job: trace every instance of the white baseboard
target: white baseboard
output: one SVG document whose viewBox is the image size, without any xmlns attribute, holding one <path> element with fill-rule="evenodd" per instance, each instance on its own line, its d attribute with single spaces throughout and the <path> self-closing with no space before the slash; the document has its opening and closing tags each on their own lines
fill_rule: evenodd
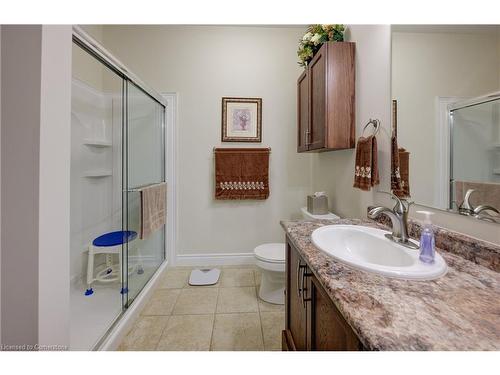
<svg viewBox="0 0 500 375">
<path fill-rule="evenodd" d="M 168 261 L 165 261 L 158 269 L 135 299 L 129 308 L 124 313 L 105 339 L 97 349 L 100 351 L 112 351 L 117 349 L 122 340 L 132 327 L 132 326 L 152 294 L 154 289 L 158 284 L 162 274 L 167 270 Z"/>
<path fill-rule="evenodd" d="M 196 254 L 176 254 L 176 260 L 175 265 L 180 266 L 201 266 L 224 265 L 244 265 L 255 264 L 255 258 L 253 252 L 249 253 L 218 253 Z"/>
</svg>

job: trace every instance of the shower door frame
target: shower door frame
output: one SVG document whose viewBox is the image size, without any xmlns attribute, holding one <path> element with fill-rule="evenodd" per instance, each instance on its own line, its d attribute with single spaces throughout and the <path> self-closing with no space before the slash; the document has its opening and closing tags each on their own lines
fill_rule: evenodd
<svg viewBox="0 0 500 375">
<path fill-rule="evenodd" d="M 122 125 L 122 224 L 123 230 L 130 231 L 129 220 L 130 211 L 129 208 L 129 194 L 135 193 L 141 188 L 148 185 L 166 182 L 167 178 L 166 159 L 166 143 L 165 139 L 166 133 L 166 106 L 156 100 L 139 86 L 133 82 L 125 79 L 123 87 L 124 87 Z M 161 176 L 160 181 L 149 181 L 147 185 L 129 187 L 129 159 L 130 161 L 129 146 L 130 142 L 129 135 L 129 97 L 129 88 L 133 86 L 157 103 L 161 105 L 163 109 L 161 124 L 160 123 L 161 131 Z M 163 229 L 163 260 L 158 266 L 153 274 L 140 289 L 133 298 L 130 297 L 128 264 L 129 256 L 129 241 L 122 246 L 126 249 L 126 253 L 122 252 L 122 258 L 125 259 L 124 255 L 126 255 L 127 262 L 122 264 L 122 278 L 125 282 L 124 288 L 125 292 L 122 294 L 127 297 L 121 300 L 124 300 L 123 308 L 124 310 L 128 308 L 140 294 L 150 280 L 167 260 L 167 224 Z"/>
<path fill-rule="evenodd" d="M 166 128 L 168 100 L 151 88 L 140 79 L 136 75 L 92 37 L 84 31 L 78 26 L 74 25 L 72 28 L 72 42 L 80 47 L 119 76 L 122 80 L 122 184 L 121 188 L 122 192 L 122 216 L 128 215 L 128 206 L 123 204 L 129 187 L 126 185 L 128 157 L 126 149 L 128 142 L 127 136 L 128 132 L 127 128 L 128 124 L 128 99 L 127 95 L 128 81 L 133 84 L 148 96 L 163 107 L 162 135 L 163 180 L 166 181 L 170 177 L 176 176 L 168 171 L 172 164 L 167 162 L 167 143 L 166 138 L 168 133 Z M 164 258 L 162 263 L 158 267 L 152 276 L 131 303 L 128 302 L 128 296 L 122 299 L 121 313 L 117 316 L 107 330 L 102 335 L 92 350 L 99 348 L 105 344 L 111 333 L 115 334 L 114 332 L 119 328 L 118 325 L 124 315 L 134 303 L 143 293 L 145 288 L 150 284 L 152 280 L 156 279 L 158 274 L 170 260 L 168 256 L 173 253 L 173 249 L 170 249 L 174 244 L 166 238 L 168 233 L 172 233 L 175 227 L 170 219 L 167 223 L 164 229 L 163 254 Z M 128 278 L 128 259 L 123 258 L 122 273 L 125 277 L 124 280 Z M 122 218 L 122 228 L 125 224 Z M 172 185 L 175 185 L 175 181 L 171 181 Z M 167 208 L 169 202 L 167 198 Z M 175 214 L 171 219 L 175 219 Z M 122 282 L 122 286 L 127 285 Z"/>
</svg>

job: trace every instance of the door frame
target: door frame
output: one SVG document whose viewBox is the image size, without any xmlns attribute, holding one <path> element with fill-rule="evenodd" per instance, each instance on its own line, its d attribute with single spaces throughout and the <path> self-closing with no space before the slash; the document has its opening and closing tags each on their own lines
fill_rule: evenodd
<svg viewBox="0 0 500 375">
<path fill-rule="evenodd" d="M 167 239 L 165 242 L 165 252 L 166 260 L 170 266 L 175 266 L 176 262 L 177 246 L 177 223 L 178 219 L 177 202 L 177 133 L 178 93 L 174 92 L 162 92 L 161 95 L 166 100 L 165 115 L 165 130 L 164 134 L 165 138 L 165 175 L 167 183 L 167 216 L 166 233 Z"/>
</svg>

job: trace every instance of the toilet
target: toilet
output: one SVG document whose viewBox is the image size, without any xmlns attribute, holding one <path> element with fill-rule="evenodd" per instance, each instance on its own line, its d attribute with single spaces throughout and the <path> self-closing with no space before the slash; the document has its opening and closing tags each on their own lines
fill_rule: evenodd
<svg viewBox="0 0 500 375">
<path fill-rule="evenodd" d="M 261 272 L 261 279 L 259 291 L 259 298 L 268 303 L 282 305 L 285 301 L 284 291 L 285 285 L 285 243 L 267 243 L 257 246 L 254 250 L 255 261 Z M 310 214 L 305 207 L 301 208 L 303 218 L 307 220 L 330 219 L 338 219 L 339 217 L 332 213 L 321 215 L 316 215 Z"/>
</svg>

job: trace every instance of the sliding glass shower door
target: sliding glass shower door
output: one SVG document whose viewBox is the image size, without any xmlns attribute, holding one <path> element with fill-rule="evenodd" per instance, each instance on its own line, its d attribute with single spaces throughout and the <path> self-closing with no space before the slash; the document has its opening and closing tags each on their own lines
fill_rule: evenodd
<svg viewBox="0 0 500 375">
<path fill-rule="evenodd" d="M 124 173 L 126 190 L 124 194 L 124 225 L 127 230 L 138 233 L 137 239 L 126 246 L 126 258 L 128 262 L 127 276 L 128 298 L 127 303 L 130 304 L 165 259 L 165 227 L 152 233 L 148 236 L 141 236 L 141 188 L 165 181 L 164 116 L 164 107 L 132 82 L 127 81 L 126 90 L 127 121 L 125 126 L 126 138 Z"/>
<path fill-rule="evenodd" d="M 70 227 L 71 248 L 69 249 L 71 262 L 71 316 L 70 349 L 88 350 L 99 346 L 105 336 L 144 287 L 165 259 L 165 225 L 156 225 L 145 233 L 141 232 L 142 222 L 142 187 L 165 182 L 165 140 L 164 136 L 165 108 L 159 95 L 141 86 L 136 78 L 92 39 L 78 31 L 73 37 L 73 68 L 71 128 L 71 220 Z M 159 210 L 148 217 L 162 217 Z"/>
</svg>

